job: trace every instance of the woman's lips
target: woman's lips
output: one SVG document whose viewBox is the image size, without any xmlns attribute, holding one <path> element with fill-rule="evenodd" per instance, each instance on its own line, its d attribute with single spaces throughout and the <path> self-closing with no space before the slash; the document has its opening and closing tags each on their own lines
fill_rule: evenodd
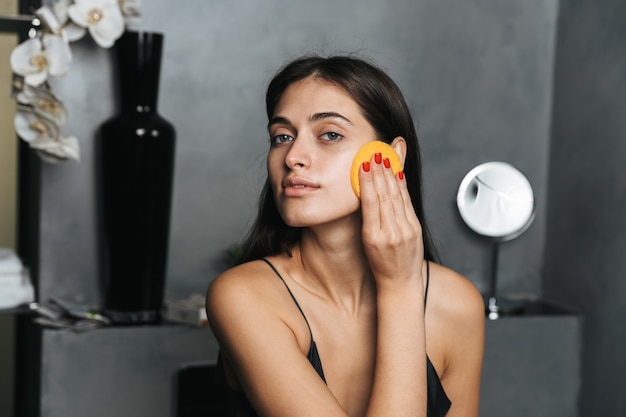
<svg viewBox="0 0 626 417">
<path fill-rule="evenodd" d="M 288 177 L 282 182 L 283 189 L 285 196 L 292 197 L 298 197 L 306 195 L 311 193 L 319 189 L 319 186 L 313 182 L 303 178 L 297 177 Z"/>
</svg>

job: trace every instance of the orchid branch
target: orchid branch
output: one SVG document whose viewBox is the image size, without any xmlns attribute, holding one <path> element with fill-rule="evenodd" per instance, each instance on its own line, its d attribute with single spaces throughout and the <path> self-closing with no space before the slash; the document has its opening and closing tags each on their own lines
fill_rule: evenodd
<svg viewBox="0 0 626 417">
<path fill-rule="evenodd" d="M 88 33 L 101 48 L 110 48 L 126 29 L 138 24 L 140 0 L 59 0 L 50 5 L 44 5 L 33 13 L 41 22 L 40 30 L 31 30 L 29 38 L 15 47 L 11 54 L 10 61 L 13 74 L 13 93 L 17 106 L 14 124 L 18 136 L 30 145 L 47 162 L 62 162 L 69 159 L 80 160 L 79 140 L 72 136 L 66 137 L 61 134 L 61 128 L 67 120 L 67 110 L 61 99 L 55 94 L 48 82 L 49 78 L 60 78 L 68 73 L 73 58 L 70 43 L 82 38 Z"/>
</svg>

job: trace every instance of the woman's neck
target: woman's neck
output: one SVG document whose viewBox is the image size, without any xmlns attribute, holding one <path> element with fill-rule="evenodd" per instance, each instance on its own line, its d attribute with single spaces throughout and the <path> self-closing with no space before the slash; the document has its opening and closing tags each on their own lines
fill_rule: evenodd
<svg viewBox="0 0 626 417">
<path fill-rule="evenodd" d="M 320 227 L 304 229 L 299 244 L 294 247 L 290 264 L 290 272 L 291 276 L 310 291 L 321 297 L 327 298 L 349 310 L 357 311 L 364 297 L 374 296 L 375 290 L 375 285 L 361 241 L 361 227 L 340 227 L 320 226 Z"/>
</svg>

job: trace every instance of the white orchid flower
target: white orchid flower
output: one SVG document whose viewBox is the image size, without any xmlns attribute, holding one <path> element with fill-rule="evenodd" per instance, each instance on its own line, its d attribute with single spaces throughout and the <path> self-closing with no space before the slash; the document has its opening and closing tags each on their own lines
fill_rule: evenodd
<svg viewBox="0 0 626 417">
<path fill-rule="evenodd" d="M 59 127 L 51 120 L 44 117 L 33 110 L 33 108 L 27 106 L 19 105 L 15 114 L 14 121 L 15 130 L 20 138 L 29 143 L 37 142 L 54 141 L 59 135 Z"/>
<path fill-rule="evenodd" d="M 36 149 L 43 160 L 50 163 L 60 163 L 70 159 L 79 160 L 80 158 L 78 140 L 74 137 L 68 137 L 60 136 L 54 141 L 36 140 L 30 144 L 31 148 Z"/>
<path fill-rule="evenodd" d="M 117 0 L 75 0 L 74 4 L 70 5 L 67 11 L 70 18 L 73 22 L 82 27 L 88 29 L 90 34 L 94 40 L 100 47 L 107 48 L 111 47 L 114 43 L 123 33 L 125 29 L 124 23 L 124 19 Z"/>
<path fill-rule="evenodd" d="M 49 162 L 60 162 L 67 159 L 79 160 L 79 147 L 78 140 L 74 137 L 64 137 L 60 135 L 59 127 L 51 120 L 34 111 L 31 107 L 20 105 L 17 109 L 14 120 L 15 128 L 17 133 L 25 142 L 29 143 L 30 147 L 37 150 L 42 158 Z"/>
<path fill-rule="evenodd" d="M 49 31 L 55 34 L 60 35 L 62 30 L 62 23 L 53 10 L 53 9 L 47 6 L 43 6 L 36 10 L 35 14 L 39 19 L 43 21 L 44 25 L 49 29 Z"/>
<path fill-rule="evenodd" d="M 16 94 L 16 100 L 19 104 L 32 106 L 34 112 L 50 120 L 58 126 L 61 126 L 65 124 L 67 117 L 67 111 L 63 102 L 48 88 L 25 85 L 22 90 Z"/>
<path fill-rule="evenodd" d="M 86 33 L 86 29 L 79 26 L 69 19 L 68 10 L 69 6 L 72 4 L 72 0 L 57 0 L 50 6 L 43 6 L 36 11 L 35 13 L 45 24 L 52 32 L 61 35 L 69 41 L 72 42 L 81 39 Z"/>
<path fill-rule="evenodd" d="M 24 77 L 25 83 L 32 86 L 38 86 L 42 84 L 47 80 L 49 76 L 58 77 L 65 75 L 67 72 L 72 58 L 71 51 L 69 44 L 62 36 L 54 34 L 44 34 L 41 40 L 37 38 L 27 40 L 15 47 L 11 54 L 10 61 L 13 72 Z"/>
</svg>

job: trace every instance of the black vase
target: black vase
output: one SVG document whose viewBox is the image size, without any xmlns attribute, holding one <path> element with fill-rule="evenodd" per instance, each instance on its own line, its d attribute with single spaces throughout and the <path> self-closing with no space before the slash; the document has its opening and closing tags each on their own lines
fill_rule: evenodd
<svg viewBox="0 0 626 417">
<path fill-rule="evenodd" d="M 163 35 L 156 33 L 127 31 L 115 44 L 119 82 L 120 113 L 101 125 L 97 148 L 99 200 L 101 281 L 103 285 L 103 311 L 114 323 L 123 324 L 160 322 L 166 276 L 175 149 L 175 128 L 157 113 L 157 106 Z"/>
</svg>

